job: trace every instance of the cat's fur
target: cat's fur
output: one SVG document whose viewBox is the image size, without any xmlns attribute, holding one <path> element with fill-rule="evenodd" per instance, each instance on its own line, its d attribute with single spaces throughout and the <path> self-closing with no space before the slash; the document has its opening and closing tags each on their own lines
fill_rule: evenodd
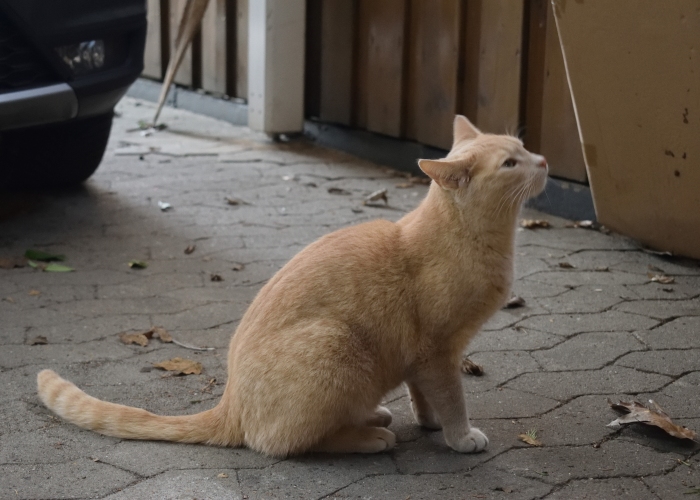
<svg viewBox="0 0 700 500">
<path fill-rule="evenodd" d="M 348 452 L 378 452 L 395 446 L 395 435 L 385 428 L 392 419 L 388 410 L 378 406 L 385 394 L 402 383 L 408 386 L 417 423 L 430 428 L 442 428 L 447 445 L 460 452 L 478 452 L 489 444 L 485 435 L 469 424 L 459 367 L 462 351 L 483 324 L 508 300 L 513 276 L 514 234 L 521 201 L 543 190 L 548 173 L 545 158 L 527 152 L 516 137 L 481 134 L 465 117 L 455 118 L 453 148 L 444 160 L 421 160 L 420 166 L 433 180 L 428 195 L 419 207 L 396 223 L 378 220 L 336 231 L 311 244 L 282 268 L 261 290 L 243 318 L 230 344 L 228 381 L 220 403 L 212 409 L 190 416 L 157 416 L 147 411 L 96 400 L 48 369 L 38 373 L 39 395 L 46 406 L 75 425 L 120 438 L 163 440 L 229 446 L 246 446 L 269 455 L 284 456 L 311 451 Z"/>
</svg>

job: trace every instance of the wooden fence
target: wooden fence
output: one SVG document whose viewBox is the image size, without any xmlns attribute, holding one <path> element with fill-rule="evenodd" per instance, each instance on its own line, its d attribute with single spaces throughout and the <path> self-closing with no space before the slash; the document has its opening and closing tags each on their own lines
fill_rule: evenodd
<svg viewBox="0 0 700 500">
<path fill-rule="evenodd" d="M 305 113 L 307 117 L 445 148 L 451 144 L 451 124 L 455 113 L 465 114 L 485 131 L 523 133 L 527 147 L 548 157 L 554 176 L 585 182 L 586 174 L 551 5 L 548 0 L 307 0 L 307 20 Z M 247 70 L 248 0 L 211 0 L 201 30 L 175 79 L 179 84 L 242 99 L 247 99 Z M 149 0 L 149 25 L 145 75 L 159 80 L 164 73 L 176 27 L 186 0 Z"/>
</svg>

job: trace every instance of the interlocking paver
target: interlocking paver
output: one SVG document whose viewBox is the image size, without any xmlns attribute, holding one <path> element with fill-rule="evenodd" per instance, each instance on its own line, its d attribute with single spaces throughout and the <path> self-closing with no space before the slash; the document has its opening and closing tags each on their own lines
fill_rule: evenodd
<svg viewBox="0 0 700 500">
<path fill-rule="evenodd" d="M 315 455 L 276 460 L 248 450 L 112 439 L 68 425 L 45 409 L 36 396 L 35 375 L 41 368 L 53 368 L 95 397 L 164 414 L 190 414 L 215 406 L 225 387 L 227 347 L 233 330 L 260 287 L 304 246 L 332 230 L 381 217 L 395 221 L 418 204 L 428 189 L 423 184 L 401 190 L 402 174 L 305 141 L 275 144 L 259 133 L 186 112 L 166 108 L 162 116 L 170 129 L 147 136 L 127 131 L 153 116 L 153 103 L 124 99 L 102 167 L 84 188 L 70 192 L 4 196 L 0 201 L 0 257 L 22 255 L 28 247 L 66 255 L 75 273 L 43 273 L 29 268 L 0 270 L 0 498 L 9 498 L 425 498 L 550 499 L 567 498 L 679 498 L 700 485 L 699 445 L 670 438 L 659 430 L 638 424 L 616 431 L 605 426 L 616 417 L 606 399 L 655 399 L 681 424 L 700 429 L 697 396 L 700 392 L 700 267 L 697 262 L 648 254 L 637 243 L 617 235 L 566 227 L 566 220 L 524 209 L 523 218 L 549 219 L 553 229 L 517 229 L 514 294 L 525 298 L 525 307 L 499 311 L 468 348 L 468 356 L 485 367 L 485 377 L 464 376 L 465 397 L 473 423 L 490 436 L 490 449 L 478 455 L 461 455 L 449 449 L 440 431 L 429 431 L 416 426 L 405 390 L 400 387 L 386 397 L 398 443 L 394 451 L 374 456 Z M 195 351 L 153 339 L 147 347 L 121 344 L 118 333 L 144 331 L 156 325 L 164 326 L 179 342 L 215 350 Z M 153 368 L 154 363 L 178 356 L 199 360 L 203 374 L 176 378 Z M 389 206 L 363 206 L 362 199 L 376 189 L 388 189 Z M 535 449 L 517 439 L 519 434 L 534 429 L 544 446 Z M 650 283 L 648 273 L 663 273 L 675 279 L 673 284 Z M 147 269 L 131 270 L 126 263 L 134 259 L 148 261 Z M 38 336 L 47 337 L 47 345 L 27 345 Z M 331 186 L 349 191 L 345 196 L 327 191 Z M 169 211 L 160 211 L 158 200 L 173 204 Z M 183 253 L 189 245 L 197 245 L 193 254 Z M 228 204 L 227 197 L 245 202 Z"/>
</svg>

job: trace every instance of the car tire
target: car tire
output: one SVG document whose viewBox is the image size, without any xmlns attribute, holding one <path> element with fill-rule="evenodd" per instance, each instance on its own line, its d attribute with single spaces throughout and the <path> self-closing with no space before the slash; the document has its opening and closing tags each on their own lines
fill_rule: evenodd
<svg viewBox="0 0 700 500">
<path fill-rule="evenodd" d="M 0 133 L 0 188 L 7 189 L 60 188 L 75 186 L 83 182 L 93 174 L 101 162 L 108 140 L 112 124 L 113 112 L 107 114 L 66 122 L 15 130 L 10 130 Z"/>
</svg>

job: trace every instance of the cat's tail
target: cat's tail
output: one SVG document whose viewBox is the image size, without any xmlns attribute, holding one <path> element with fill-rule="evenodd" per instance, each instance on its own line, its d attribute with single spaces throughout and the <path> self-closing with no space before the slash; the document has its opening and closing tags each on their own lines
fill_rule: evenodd
<svg viewBox="0 0 700 500">
<path fill-rule="evenodd" d="M 37 377 L 39 397 L 47 407 L 64 419 L 80 427 L 110 436 L 128 439 L 157 440 L 193 443 L 203 443 L 225 445 L 233 443 L 220 442 L 218 431 L 224 427 L 225 412 L 221 412 L 221 402 L 217 407 L 194 415 L 178 416 L 159 416 L 142 409 L 102 401 L 88 395 L 70 382 L 62 378 L 52 370 L 42 370 Z"/>
</svg>

